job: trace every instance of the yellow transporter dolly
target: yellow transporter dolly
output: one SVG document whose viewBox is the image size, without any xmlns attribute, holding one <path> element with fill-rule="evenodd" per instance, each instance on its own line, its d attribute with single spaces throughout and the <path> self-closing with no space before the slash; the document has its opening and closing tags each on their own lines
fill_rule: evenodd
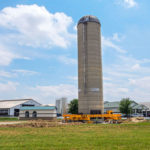
<svg viewBox="0 0 150 150">
<path fill-rule="evenodd" d="M 113 114 L 113 112 L 111 111 L 107 111 L 107 113 L 105 114 L 64 114 L 63 117 L 64 117 L 63 122 L 76 122 L 80 121 L 85 122 L 91 122 L 92 119 L 102 119 L 111 121 L 115 121 L 116 122 L 121 119 L 121 114 Z"/>
</svg>

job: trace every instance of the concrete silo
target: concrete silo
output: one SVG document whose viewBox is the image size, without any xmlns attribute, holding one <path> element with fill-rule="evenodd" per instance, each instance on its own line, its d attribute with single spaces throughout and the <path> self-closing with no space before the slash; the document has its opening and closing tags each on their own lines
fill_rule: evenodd
<svg viewBox="0 0 150 150">
<path fill-rule="evenodd" d="M 94 16 L 84 16 L 79 20 L 78 25 L 78 71 L 78 75 L 79 105 L 79 113 L 88 114 L 99 114 L 104 112 L 103 99 L 103 90 L 102 73 L 102 69 L 101 48 L 101 33 L 100 29 L 101 25 L 99 19 Z"/>
</svg>

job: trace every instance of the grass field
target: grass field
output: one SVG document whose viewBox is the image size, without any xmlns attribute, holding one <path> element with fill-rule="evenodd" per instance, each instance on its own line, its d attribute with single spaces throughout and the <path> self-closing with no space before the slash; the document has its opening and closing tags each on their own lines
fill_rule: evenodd
<svg viewBox="0 0 150 150">
<path fill-rule="evenodd" d="M 14 118 L 4 117 L 0 117 L 0 122 L 3 121 L 18 121 L 18 118 Z"/>
<path fill-rule="evenodd" d="M 105 124 L 107 125 L 101 124 L 89 124 L 73 125 L 69 125 L 57 127 L 42 128 L 24 127 L 26 128 L 20 127 L 0 127 L 0 150 L 150 150 L 150 122 L 142 122 L 144 123 L 128 124 Z"/>
</svg>

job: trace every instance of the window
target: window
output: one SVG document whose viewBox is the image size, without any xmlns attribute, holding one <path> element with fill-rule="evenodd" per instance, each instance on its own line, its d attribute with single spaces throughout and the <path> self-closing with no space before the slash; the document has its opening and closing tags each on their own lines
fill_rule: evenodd
<svg viewBox="0 0 150 150">
<path fill-rule="evenodd" d="M 8 113 L 8 109 L 1 109 L 0 111 L 0 115 L 6 115 L 7 117 Z"/>
<path fill-rule="evenodd" d="M 36 106 L 33 104 L 22 104 L 22 107 L 31 106 Z"/>
<path fill-rule="evenodd" d="M 14 109 L 14 116 L 19 116 L 19 111 L 21 110 L 17 109 Z"/>
<path fill-rule="evenodd" d="M 35 110 L 32 114 L 32 117 L 35 118 L 37 117 L 37 112 Z"/>
<path fill-rule="evenodd" d="M 101 114 L 101 110 L 92 110 L 91 109 L 90 114 Z"/>
<path fill-rule="evenodd" d="M 29 118 L 29 112 L 27 110 L 25 113 L 25 118 Z"/>
</svg>

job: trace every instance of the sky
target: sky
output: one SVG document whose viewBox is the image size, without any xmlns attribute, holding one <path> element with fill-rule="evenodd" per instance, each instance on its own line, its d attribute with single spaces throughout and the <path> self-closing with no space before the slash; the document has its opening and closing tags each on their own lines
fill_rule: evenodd
<svg viewBox="0 0 150 150">
<path fill-rule="evenodd" d="M 77 66 L 78 62 L 77 53 L 77 22 L 82 16 L 91 15 L 98 17 L 101 23 L 102 43 L 103 78 L 104 100 L 107 101 L 118 101 L 124 98 L 128 97 L 137 102 L 150 102 L 150 17 L 150 0 L 75 0 L 6 0 L 0 0 L 0 99 L 11 99 L 32 98 L 43 104 L 55 104 L 55 100 L 62 97 L 67 97 L 68 101 L 78 97 L 78 79 Z"/>
</svg>

